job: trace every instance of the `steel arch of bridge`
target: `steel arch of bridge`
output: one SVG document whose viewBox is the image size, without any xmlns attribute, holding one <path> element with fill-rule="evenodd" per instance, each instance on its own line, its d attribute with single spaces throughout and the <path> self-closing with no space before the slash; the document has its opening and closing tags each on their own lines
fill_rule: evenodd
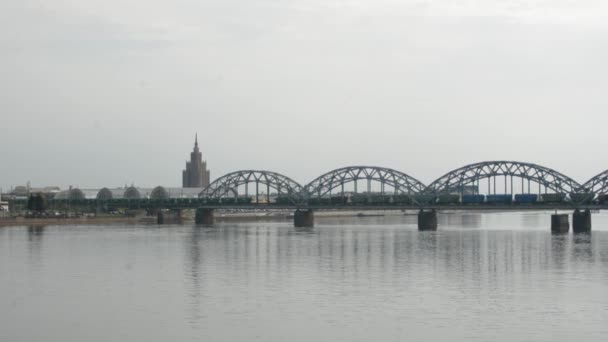
<svg viewBox="0 0 608 342">
<path fill-rule="evenodd" d="M 276 190 L 279 196 L 287 196 L 294 205 L 300 203 L 300 195 L 302 191 L 302 187 L 300 184 L 288 177 L 275 172 L 260 170 L 242 170 L 229 173 L 217 179 L 199 193 L 199 198 L 220 198 L 232 196 L 238 198 L 238 187 L 245 185 L 246 189 L 245 195 L 249 195 L 248 190 L 248 184 L 255 184 L 255 203 L 259 203 L 260 189 L 260 184 L 265 186 L 267 201 L 269 201 L 270 191 L 272 189 Z"/>
<path fill-rule="evenodd" d="M 370 166 L 350 166 L 333 170 L 322 175 L 309 183 L 304 187 L 305 197 L 308 198 L 315 196 L 322 197 L 331 193 L 334 189 L 339 188 L 342 195 L 344 194 L 344 185 L 348 183 L 354 182 L 356 191 L 356 185 L 358 180 L 367 180 L 367 192 L 371 191 L 371 182 L 379 182 L 381 185 L 381 192 L 384 193 L 384 186 L 388 185 L 393 188 L 395 194 L 416 194 L 421 192 L 425 189 L 425 185 L 416 179 L 402 172 L 389 168 Z"/>
<path fill-rule="evenodd" d="M 564 193 L 569 194 L 578 191 L 581 185 L 569 177 L 552 169 L 542 166 L 530 163 L 511 161 L 486 161 L 465 166 L 449 172 L 430 184 L 424 192 L 434 194 L 445 193 L 457 190 L 462 193 L 466 185 L 475 185 L 479 186 L 479 180 L 482 179 L 500 176 L 511 177 L 511 193 L 513 193 L 513 177 L 516 177 L 528 180 L 528 190 L 530 190 L 530 181 L 540 184 L 546 188 L 559 193 Z M 522 189 L 524 184 L 522 181 Z"/>
<path fill-rule="evenodd" d="M 608 170 L 607 170 L 595 176 L 589 180 L 581 186 L 579 192 L 584 193 L 589 193 L 591 197 L 595 194 L 605 194 L 608 190 Z"/>
</svg>

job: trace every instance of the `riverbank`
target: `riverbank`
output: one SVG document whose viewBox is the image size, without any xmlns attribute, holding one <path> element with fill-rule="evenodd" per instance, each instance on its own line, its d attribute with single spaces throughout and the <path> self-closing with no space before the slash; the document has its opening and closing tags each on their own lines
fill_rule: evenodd
<svg viewBox="0 0 608 342">
<path fill-rule="evenodd" d="M 139 216 L 92 216 L 70 217 L 42 217 L 38 218 L 18 216 L 19 217 L 0 217 L 0 226 L 31 225 L 54 225 L 75 224 L 79 225 L 94 224 L 96 225 L 101 224 L 156 224 L 156 216 L 137 215 Z M 218 210 L 215 216 L 216 222 L 237 222 L 260 221 L 287 221 L 293 219 L 293 211 L 226 211 Z M 359 211 L 341 210 L 320 210 L 315 212 L 315 217 L 369 217 L 396 216 L 414 214 L 414 212 L 404 212 L 400 210 Z M 180 222 L 166 222 L 169 223 L 194 223 L 194 215 L 193 211 L 185 211 Z"/>
<path fill-rule="evenodd" d="M 47 217 L 43 218 L 19 217 L 7 217 L 3 218 L 0 218 L 0 227 L 4 226 L 27 225 L 61 225 L 76 224 L 80 225 L 85 224 L 103 224 L 126 223 L 131 223 L 133 224 L 145 222 L 139 218 L 131 217 L 81 217 L 59 218 L 52 218 Z"/>
</svg>

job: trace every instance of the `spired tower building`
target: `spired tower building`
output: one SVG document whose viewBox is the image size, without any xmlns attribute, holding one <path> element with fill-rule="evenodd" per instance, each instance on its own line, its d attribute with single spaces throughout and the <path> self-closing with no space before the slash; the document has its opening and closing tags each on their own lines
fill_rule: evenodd
<svg viewBox="0 0 608 342">
<path fill-rule="evenodd" d="M 207 168 L 206 161 L 202 161 L 202 155 L 200 151 L 199 151 L 197 135 L 195 137 L 195 143 L 194 147 L 193 152 L 191 152 L 191 160 L 186 162 L 186 168 L 182 174 L 183 184 L 183 188 L 202 188 L 208 186 L 210 182 L 210 172 Z"/>
</svg>

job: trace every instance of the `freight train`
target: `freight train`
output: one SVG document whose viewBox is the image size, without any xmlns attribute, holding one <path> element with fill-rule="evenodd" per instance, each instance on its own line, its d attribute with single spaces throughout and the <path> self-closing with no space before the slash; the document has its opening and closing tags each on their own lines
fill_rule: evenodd
<svg viewBox="0 0 608 342">
<path fill-rule="evenodd" d="M 594 200 L 596 194 L 588 193 L 574 193 L 569 195 L 564 193 L 548 193 L 539 195 L 535 194 L 492 194 L 488 195 L 478 194 L 464 194 L 466 195 L 450 194 L 438 195 L 435 199 L 426 203 L 432 203 L 440 205 L 456 205 L 460 204 L 469 205 L 481 205 L 485 204 L 496 205 L 505 204 L 522 205 L 545 204 L 557 204 L 571 202 L 587 204 L 601 204 L 608 203 L 608 194 L 599 196 Z"/>
<path fill-rule="evenodd" d="M 362 194 L 353 194 L 318 197 L 311 197 L 305 202 L 311 206 L 330 206 L 334 207 L 347 206 L 408 206 L 420 204 L 448 206 L 453 205 L 528 205 L 541 204 L 556 204 L 572 202 L 587 204 L 608 204 L 608 194 L 579 193 L 568 194 L 562 193 L 532 194 L 492 194 L 488 195 L 478 194 L 440 194 L 436 195 L 430 194 L 396 194 L 364 193 Z M 251 197 L 227 197 L 219 199 L 204 199 L 205 204 L 218 205 L 247 205 L 256 203 Z M 293 205 L 293 199 L 287 196 L 278 196 L 270 199 L 270 204 L 281 205 Z"/>
<path fill-rule="evenodd" d="M 556 204 L 572 202 L 587 204 L 608 204 L 608 193 L 596 197 L 593 193 L 577 194 L 553 193 L 548 193 L 539 195 L 535 194 L 492 194 L 488 195 L 478 194 L 442 194 L 436 195 L 426 194 L 404 195 L 360 194 L 354 194 L 349 196 L 313 197 L 308 200 L 308 205 L 317 206 L 404 206 L 419 204 L 426 204 L 447 206 L 454 205 L 522 205 L 547 204 Z"/>
</svg>

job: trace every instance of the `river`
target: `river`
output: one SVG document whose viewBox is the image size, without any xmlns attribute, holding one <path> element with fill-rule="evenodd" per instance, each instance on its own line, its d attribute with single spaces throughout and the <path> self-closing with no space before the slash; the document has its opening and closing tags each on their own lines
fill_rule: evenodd
<svg viewBox="0 0 608 342">
<path fill-rule="evenodd" d="M 295 229 L 290 222 L 223 223 L 210 228 L 190 225 L 114 225 L 23 227 L 0 227 L 0 341 L 314 341 L 602 341 L 608 338 L 608 214 L 593 214 L 593 233 L 582 235 L 551 235 L 549 213 L 454 213 L 440 215 L 437 232 L 418 232 L 415 216 L 317 218 L 315 229 Z"/>
</svg>

